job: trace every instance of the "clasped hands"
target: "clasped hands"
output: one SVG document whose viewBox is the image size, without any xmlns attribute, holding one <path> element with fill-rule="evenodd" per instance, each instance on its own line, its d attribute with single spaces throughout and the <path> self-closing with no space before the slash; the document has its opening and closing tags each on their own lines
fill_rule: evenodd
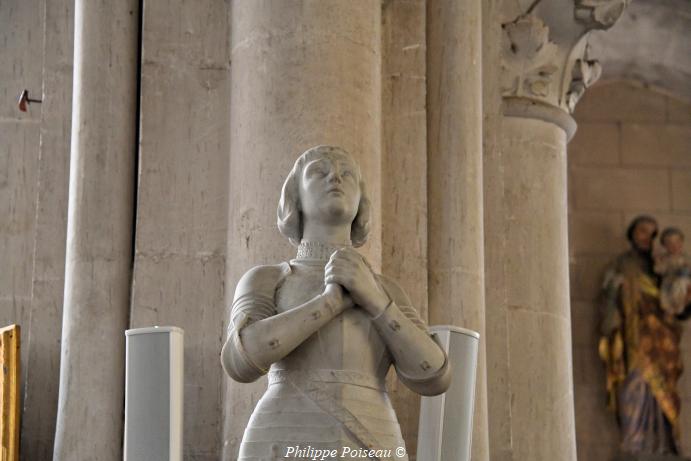
<svg viewBox="0 0 691 461">
<path fill-rule="evenodd" d="M 366 310 L 370 316 L 375 317 L 379 315 L 384 311 L 391 301 L 380 285 L 370 267 L 359 253 L 351 248 L 342 248 L 333 253 L 325 267 L 324 277 L 325 289 L 323 294 L 332 304 L 335 308 L 341 311 L 357 305 Z"/>
</svg>

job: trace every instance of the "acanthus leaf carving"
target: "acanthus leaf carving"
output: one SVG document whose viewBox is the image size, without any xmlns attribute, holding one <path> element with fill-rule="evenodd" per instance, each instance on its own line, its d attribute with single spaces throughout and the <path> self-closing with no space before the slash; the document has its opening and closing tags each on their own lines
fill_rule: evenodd
<svg viewBox="0 0 691 461">
<path fill-rule="evenodd" d="M 557 53 L 557 46 L 549 40 L 549 29 L 539 17 L 529 14 L 520 17 L 514 21 L 503 25 L 502 92 L 504 96 L 519 96 L 526 95 L 538 97 L 547 97 L 555 75 L 559 68 L 554 61 Z"/>
<path fill-rule="evenodd" d="M 590 45 L 586 45 L 582 59 L 576 60 L 573 69 L 571 82 L 566 95 L 566 105 L 569 112 L 573 112 L 577 103 L 584 93 L 586 89 L 595 83 L 600 77 L 602 73 L 602 68 L 600 62 L 589 57 L 590 51 Z"/>
<path fill-rule="evenodd" d="M 575 18 L 581 22 L 586 24 L 589 28 L 606 29 L 612 26 L 621 15 L 630 2 L 630 0 L 576 0 L 575 9 Z"/>
<path fill-rule="evenodd" d="M 521 104 L 528 102 L 534 107 L 550 106 L 571 114 L 587 88 L 597 81 L 601 73 L 600 63 L 590 57 L 590 50 L 587 44 L 589 33 L 594 29 L 605 29 L 612 26 L 621 15 L 631 0 L 555 0 L 551 2 L 542 2 L 535 0 L 527 11 L 513 17 L 514 10 L 504 16 L 517 19 L 502 24 L 502 72 L 500 78 L 502 95 L 506 100 L 524 99 Z"/>
</svg>

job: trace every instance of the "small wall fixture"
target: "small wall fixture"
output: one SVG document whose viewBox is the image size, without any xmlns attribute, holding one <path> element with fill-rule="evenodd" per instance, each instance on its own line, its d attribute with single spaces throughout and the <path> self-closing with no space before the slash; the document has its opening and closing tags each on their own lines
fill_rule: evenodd
<svg viewBox="0 0 691 461">
<path fill-rule="evenodd" d="M 33 102 L 36 103 L 42 103 L 42 100 L 36 99 L 31 99 L 29 96 L 29 91 L 26 89 L 24 89 L 19 96 L 17 104 L 20 111 L 27 112 L 28 110 L 29 103 Z"/>
</svg>

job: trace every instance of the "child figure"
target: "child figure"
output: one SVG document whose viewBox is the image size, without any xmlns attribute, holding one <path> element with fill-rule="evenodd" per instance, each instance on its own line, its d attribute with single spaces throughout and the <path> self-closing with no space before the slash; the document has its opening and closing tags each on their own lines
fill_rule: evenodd
<svg viewBox="0 0 691 461">
<path fill-rule="evenodd" d="M 662 245 L 665 249 L 664 253 L 655 259 L 655 272 L 662 277 L 661 288 L 661 306 L 665 311 L 678 316 L 685 310 L 691 288 L 691 259 L 683 252 L 684 234 L 679 228 L 669 227 L 662 232 L 660 239 Z"/>
</svg>

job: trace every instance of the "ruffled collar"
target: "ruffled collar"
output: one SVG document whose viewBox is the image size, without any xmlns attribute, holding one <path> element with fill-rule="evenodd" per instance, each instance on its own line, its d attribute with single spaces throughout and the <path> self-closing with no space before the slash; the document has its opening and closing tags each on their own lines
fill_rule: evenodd
<svg viewBox="0 0 691 461">
<path fill-rule="evenodd" d="M 328 261 L 331 255 L 336 251 L 342 248 L 352 246 L 351 242 L 347 242 L 346 244 L 333 244 L 316 241 L 312 241 L 302 240 L 298 248 L 295 260 L 306 261 L 306 260 L 315 261 Z"/>
</svg>

